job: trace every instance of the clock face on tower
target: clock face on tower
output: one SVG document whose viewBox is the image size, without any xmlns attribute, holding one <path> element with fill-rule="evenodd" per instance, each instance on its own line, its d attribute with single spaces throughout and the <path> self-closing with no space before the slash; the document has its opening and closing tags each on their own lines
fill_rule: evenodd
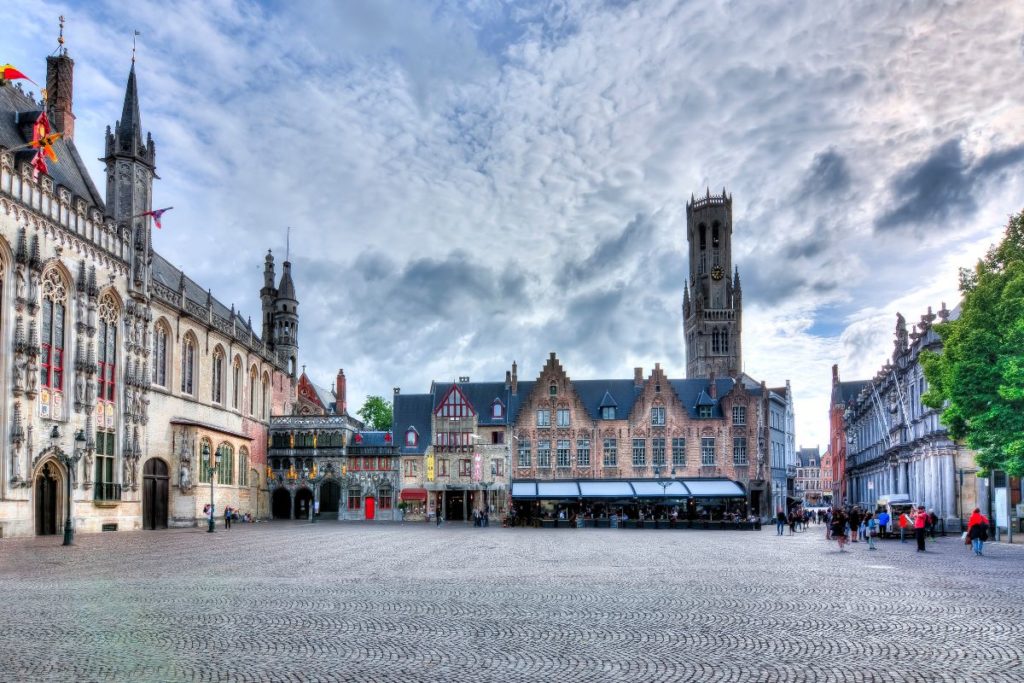
<svg viewBox="0 0 1024 683">
<path fill-rule="evenodd" d="M 715 280 L 721 280 L 723 276 L 723 271 L 721 266 L 715 266 L 711 272 L 711 277 Z"/>
</svg>

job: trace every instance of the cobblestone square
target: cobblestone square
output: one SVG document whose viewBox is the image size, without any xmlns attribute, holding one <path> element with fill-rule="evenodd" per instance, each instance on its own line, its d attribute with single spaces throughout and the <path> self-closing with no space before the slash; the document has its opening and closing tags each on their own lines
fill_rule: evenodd
<svg viewBox="0 0 1024 683">
<path fill-rule="evenodd" d="M 875 553 L 858 543 L 842 554 L 823 539 L 823 527 L 780 538 L 773 532 L 712 532 L 632 530 L 550 530 L 325 523 L 244 523 L 212 535 L 196 530 L 78 535 L 74 549 L 62 548 L 55 537 L 0 541 L 0 680 L 247 681 L 317 680 L 332 681 L 1024 681 L 1024 548 L 991 543 L 978 559 L 954 537 L 940 538 L 921 556 L 910 542 L 884 541 Z"/>
</svg>

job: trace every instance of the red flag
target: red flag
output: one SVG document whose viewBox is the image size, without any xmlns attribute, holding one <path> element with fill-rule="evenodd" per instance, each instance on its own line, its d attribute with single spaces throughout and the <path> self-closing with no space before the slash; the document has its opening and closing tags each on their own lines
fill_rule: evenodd
<svg viewBox="0 0 1024 683">
<path fill-rule="evenodd" d="M 392 439 L 392 434 L 389 432 L 384 435 L 384 439 L 385 443 L 391 443 Z"/>
<path fill-rule="evenodd" d="M 162 215 L 167 211 L 173 209 L 173 207 L 167 207 L 165 208 L 144 212 L 134 216 L 137 217 L 152 216 L 154 223 L 158 229 L 162 229 L 161 220 Z"/>
<path fill-rule="evenodd" d="M 45 158 L 43 155 L 43 150 L 39 149 L 33 158 L 31 162 L 33 169 L 33 180 L 38 180 L 40 173 L 47 173 L 48 169 Z"/>
<path fill-rule="evenodd" d="M 33 139 L 29 146 L 39 149 L 39 153 L 47 157 L 54 162 L 58 161 L 56 154 L 52 148 L 52 144 L 61 137 L 61 133 L 53 131 L 51 125 L 45 112 L 41 112 L 33 127 Z"/>
<path fill-rule="evenodd" d="M 362 442 L 363 438 L 361 434 L 357 433 L 354 437 L 354 442 L 358 444 Z"/>
<path fill-rule="evenodd" d="M 21 79 L 26 80 L 36 85 L 37 84 L 12 65 L 8 63 L 9 64 L 0 65 L 0 78 L 7 80 L 17 80 Z"/>
</svg>

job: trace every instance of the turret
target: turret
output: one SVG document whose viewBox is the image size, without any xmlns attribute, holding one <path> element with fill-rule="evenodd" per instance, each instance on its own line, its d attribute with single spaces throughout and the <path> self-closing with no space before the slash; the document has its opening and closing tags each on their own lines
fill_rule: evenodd
<svg viewBox="0 0 1024 683">
<path fill-rule="evenodd" d="M 291 275 L 291 264 L 288 260 L 283 265 L 283 271 L 274 302 L 273 325 L 274 329 L 273 336 L 275 349 L 285 354 L 288 359 L 290 376 L 294 378 L 296 374 L 298 349 L 298 304 L 294 285 Z"/>
<path fill-rule="evenodd" d="M 129 291 L 133 296 L 148 297 L 151 274 L 152 235 L 150 218 L 141 214 L 152 210 L 152 186 L 155 175 L 155 145 L 150 135 L 143 140 L 135 71 L 133 61 L 127 83 L 121 118 L 115 125 L 112 132 L 108 125 L 106 136 L 106 155 L 102 160 L 106 165 L 107 186 L 106 197 L 106 212 L 121 228 L 130 230 L 131 238 Z"/>
<path fill-rule="evenodd" d="M 275 275 L 274 258 L 269 248 L 265 258 L 264 279 L 264 285 L 260 291 L 260 295 L 262 307 L 262 333 L 261 338 L 265 343 L 274 344 L 274 301 L 279 291 L 274 287 Z"/>
</svg>

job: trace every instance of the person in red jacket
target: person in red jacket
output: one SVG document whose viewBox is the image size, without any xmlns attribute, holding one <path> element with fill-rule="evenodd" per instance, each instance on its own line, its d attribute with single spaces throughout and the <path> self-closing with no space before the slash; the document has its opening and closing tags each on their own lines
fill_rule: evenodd
<svg viewBox="0 0 1024 683">
<path fill-rule="evenodd" d="M 915 536 L 917 543 L 917 552 L 925 552 L 925 540 L 926 528 L 928 520 L 928 516 L 923 505 L 918 507 L 917 511 L 913 518 Z"/>
<path fill-rule="evenodd" d="M 978 556 L 983 555 L 983 543 L 988 537 L 988 531 L 990 523 L 987 517 L 981 513 L 979 508 L 975 508 L 968 522 L 967 533 L 972 545 L 973 551 Z"/>
</svg>

